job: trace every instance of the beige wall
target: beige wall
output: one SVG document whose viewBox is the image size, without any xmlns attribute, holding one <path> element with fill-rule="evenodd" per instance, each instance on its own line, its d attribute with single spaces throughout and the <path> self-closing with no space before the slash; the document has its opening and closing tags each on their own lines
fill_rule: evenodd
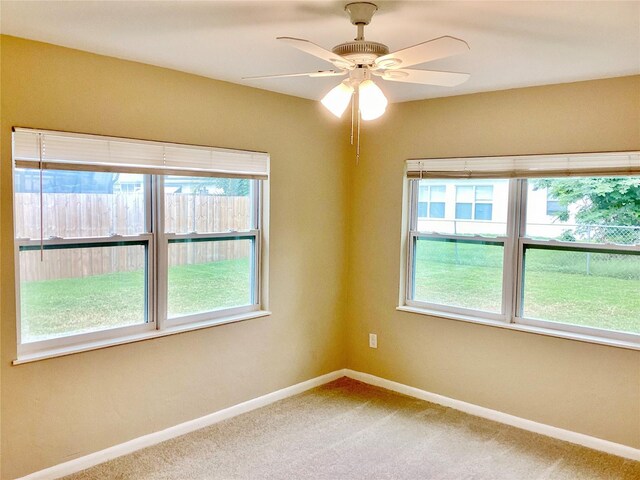
<svg viewBox="0 0 640 480">
<path fill-rule="evenodd" d="M 640 448 L 640 353 L 394 311 L 398 300 L 403 160 L 412 157 L 507 154 L 640 149 L 640 77 L 616 79 L 497 92 L 391 105 L 386 117 L 364 127 L 361 165 L 354 167 L 353 150 L 345 144 L 347 126 L 336 124 L 316 102 L 261 91 L 173 71 L 9 37 L 2 37 L 0 163 L 1 274 L 2 478 L 12 478 L 134 438 L 345 366 L 523 417 Z M 268 151 L 272 155 L 270 293 L 271 317 L 17 366 L 9 364 L 15 357 L 15 331 L 10 162 L 10 127 L 16 125 Z M 379 334 L 379 349 L 367 348 L 367 333 Z"/>
<path fill-rule="evenodd" d="M 479 94 L 390 105 L 387 115 L 364 131 L 361 163 L 351 170 L 348 329 L 348 367 L 404 383 L 422 389 L 537 421 L 640 448 L 640 352 L 620 349 L 395 311 L 399 293 L 403 161 L 408 158 L 624 150 L 640 150 L 640 76 Z M 378 350 L 367 348 L 369 331 L 378 333 Z"/>
<path fill-rule="evenodd" d="M 2 478 L 13 478 L 146 434 L 343 367 L 347 361 L 344 330 L 347 192 L 343 127 L 330 119 L 317 103 L 154 67 L 3 36 L 1 74 L 1 149 L 2 391 Z M 273 316 L 18 366 L 9 365 L 16 356 L 13 271 L 10 128 L 14 125 L 266 151 L 271 154 L 270 305 Z"/>
</svg>

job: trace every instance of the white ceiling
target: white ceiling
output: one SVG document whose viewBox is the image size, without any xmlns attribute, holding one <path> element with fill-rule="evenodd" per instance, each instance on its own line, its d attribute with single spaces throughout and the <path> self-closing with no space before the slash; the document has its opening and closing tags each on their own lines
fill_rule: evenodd
<svg viewBox="0 0 640 480">
<path fill-rule="evenodd" d="M 355 30 L 344 11 L 345 1 L 36 1 L 1 1 L 1 32 L 3 33 L 193 73 L 213 78 L 317 100 L 340 80 L 333 78 L 294 78 L 242 81 L 243 76 L 311 71 L 332 68 L 330 64 L 275 41 L 277 35 L 304 38 L 327 48 L 354 38 Z M 391 101 L 395 102 L 509 88 L 636 74 L 640 73 L 640 1 L 568 2 L 487 2 L 377 1 L 379 8 L 365 34 L 367 39 L 387 44 L 392 51 L 444 35 L 465 39 L 472 49 L 469 53 L 421 65 L 416 68 L 468 72 L 472 79 L 458 87 L 448 88 L 386 82 L 381 86 Z"/>
</svg>

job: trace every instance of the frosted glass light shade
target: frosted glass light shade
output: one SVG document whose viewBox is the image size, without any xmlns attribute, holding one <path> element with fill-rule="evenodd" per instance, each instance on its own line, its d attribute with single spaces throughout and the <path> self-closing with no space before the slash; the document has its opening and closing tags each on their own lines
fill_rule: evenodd
<svg viewBox="0 0 640 480">
<path fill-rule="evenodd" d="M 371 80 L 365 80 L 359 84 L 359 106 L 362 120 L 372 120 L 378 118 L 384 114 L 388 102 L 381 89 Z"/>
<path fill-rule="evenodd" d="M 326 94 L 320 102 L 334 115 L 339 118 L 340 118 L 348 106 L 354 91 L 353 87 L 344 83 L 340 83 Z"/>
</svg>

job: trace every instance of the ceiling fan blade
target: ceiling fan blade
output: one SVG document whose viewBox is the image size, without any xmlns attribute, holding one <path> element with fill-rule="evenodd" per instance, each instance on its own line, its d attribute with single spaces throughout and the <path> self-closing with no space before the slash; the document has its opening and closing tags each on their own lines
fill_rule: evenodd
<svg viewBox="0 0 640 480">
<path fill-rule="evenodd" d="M 465 41 L 449 36 L 445 36 L 427 41 L 377 58 L 374 64 L 376 67 L 388 69 L 403 68 L 467 52 L 471 49 Z"/>
<path fill-rule="evenodd" d="M 277 37 L 277 39 L 290 45 L 300 50 L 329 62 L 340 68 L 344 68 L 353 67 L 355 64 L 351 61 L 337 55 L 332 52 L 309 41 L 290 37 Z"/>
<path fill-rule="evenodd" d="M 273 75 L 252 76 L 248 77 L 242 77 L 243 80 L 250 79 L 263 79 L 276 78 L 297 77 L 301 77 L 305 76 L 314 78 L 317 77 L 323 77 L 344 76 L 347 72 L 343 70 L 327 70 L 325 71 L 320 71 L 304 73 L 277 74 Z"/>
<path fill-rule="evenodd" d="M 464 73 L 449 72 L 425 70 L 405 69 L 393 69 L 391 70 L 386 70 L 377 74 L 385 80 L 400 82 L 452 87 L 463 83 L 469 79 L 470 74 Z"/>
</svg>

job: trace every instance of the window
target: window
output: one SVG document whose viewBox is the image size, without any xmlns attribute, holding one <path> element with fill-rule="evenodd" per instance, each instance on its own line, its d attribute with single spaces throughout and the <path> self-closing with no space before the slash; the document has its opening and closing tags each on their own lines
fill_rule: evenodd
<svg viewBox="0 0 640 480">
<path fill-rule="evenodd" d="M 401 300 L 403 306 L 462 319 L 474 319 L 501 324 L 514 324 L 523 329 L 532 328 L 587 339 L 603 339 L 621 344 L 640 345 L 640 175 L 640 155 L 634 152 L 629 154 L 602 154 L 595 159 L 569 156 L 556 163 L 564 168 L 558 173 L 547 157 L 505 158 L 460 160 L 460 171 L 455 171 L 456 161 L 408 161 L 409 193 L 406 272 Z M 416 190 L 427 184 L 455 181 L 455 219 L 425 222 L 415 215 Z M 606 175 L 590 175 L 593 160 Z M 563 206 L 550 218 L 549 201 Z M 426 167 L 417 162 L 434 162 Z M 622 170 L 627 176 L 615 175 Z"/>
<path fill-rule="evenodd" d="M 182 323 L 186 320 L 200 317 L 203 313 L 227 309 L 240 308 L 257 303 L 255 274 L 257 270 L 256 258 L 259 233 L 258 224 L 257 186 L 255 180 L 231 178 L 164 176 L 164 228 L 167 245 L 167 316 L 169 320 Z"/>
<path fill-rule="evenodd" d="M 549 325 L 549 322 L 574 324 L 585 327 L 640 334 L 640 177 L 573 177 L 532 179 L 526 181 L 528 193 L 532 193 L 536 188 L 546 187 L 571 202 L 575 214 L 563 221 L 550 222 L 546 225 L 528 220 L 540 217 L 546 205 L 529 202 L 526 206 L 525 232 L 521 236 L 522 268 L 518 315 L 533 325 Z"/>
<path fill-rule="evenodd" d="M 61 133 L 16 129 L 14 136 L 14 184 L 19 356 L 26 356 L 57 348 L 140 334 L 153 334 L 163 329 L 201 322 L 223 321 L 263 309 L 266 300 L 261 297 L 265 205 L 263 192 L 268 170 L 268 157 L 264 154 Z"/>
<path fill-rule="evenodd" d="M 506 239 L 507 209 L 501 210 L 492 222 L 460 221 L 461 200 L 469 199 L 469 213 L 473 212 L 473 206 L 477 197 L 482 198 L 483 192 L 498 192 L 507 203 L 509 184 L 507 180 L 488 181 L 481 188 L 468 181 L 461 180 L 450 186 L 455 192 L 455 200 L 451 198 L 451 212 L 455 206 L 456 217 L 426 222 L 412 218 L 411 237 L 413 274 L 410 280 L 411 299 L 429 305 L 441 305 L 453 311 L 463 308 L 474 308 L 485 312 L 492 317 L 500 314 L 502 306 L 502 271 L 504 246 Z M 438 180 L 423 179 L 411 181 L 420 188 Z M 446 211 L 446 196 L 443 196 L 444 204 L 441 210 Z"/>
<path fill-rule="evenodd" d="M 561 204 L 559 200 L 551 195 L 547 191 L 546 208 L 546 215 L 551 216 L 560 216 L 567 213 L 567 207 Z"/>
<path fill-rule="evenodd" d="M 455 209 L 456 215 L 456 219 L 465 220 L 491 220 L 493 207 L 492 203 L 493 199 L 493 185 L 458 185 L 456 188 L 456 204 Z"/>
<path fill-rule="evenodd" d="M 445 214 L 445 203 L 446 187 L 441 185 L 435 185 L 421 184 L 419 187 L 419 195 L 417 207 L 418 217 L 423 218 L 444 218 Z"/>
<path fill-rule="evenodd" d="M 143 175 L 133 175 L 143 188 L 139 193 L 123 194 L 112 187 L 118 183 L 118 174 L 98 172 L 43 171 L 43 197 L 29 186 L 35 172 L 25 169 L 14 169 L 16 206 L 15 225 L 18 247 L 20 274 L 20 335 L 23 343 L 29 343 L 108 328 L 146 324 L 149 320 L 149 263 L 153 247 L 149 226 L 149 196 L 144 194 L 150 179 Z M 41 218 L 44 242 L 40 242 Z"/>
</svg>

